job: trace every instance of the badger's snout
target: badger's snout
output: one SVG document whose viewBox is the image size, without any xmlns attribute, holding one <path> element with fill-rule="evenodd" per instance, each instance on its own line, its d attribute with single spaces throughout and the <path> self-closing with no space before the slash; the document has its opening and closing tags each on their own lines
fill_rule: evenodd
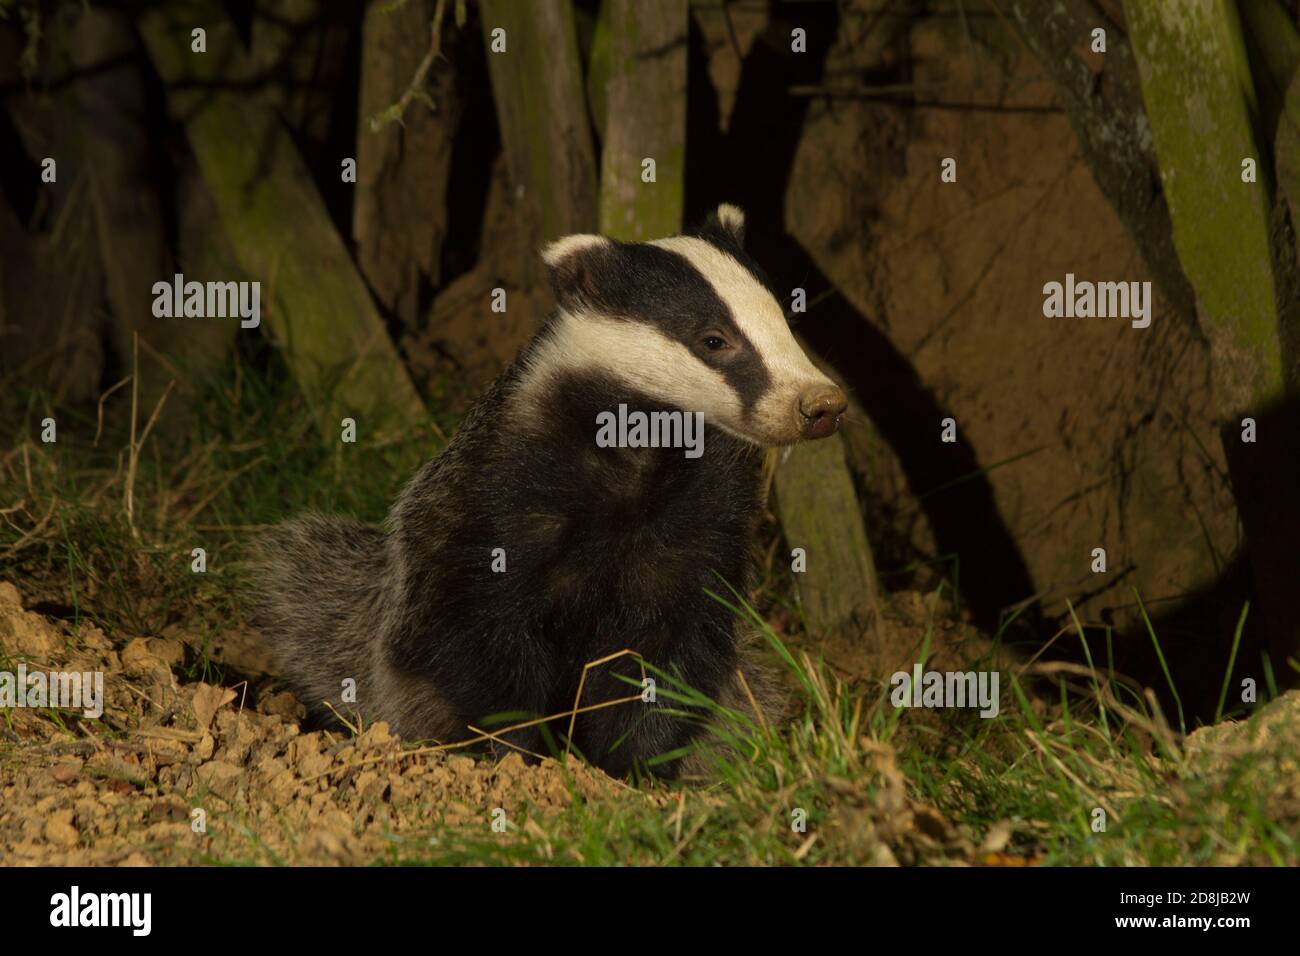
<svg viewBox="0 0 1300 956">
<path fill-rule="evenodd" d="M 802 433 L 805 438 L 813 439 L 826 437 L 832 434 L 838 429 L 840 418 L 847 406 L 846 395 L 838 388 L 829 384 L 820 384 L 802 391 L 799 400 L 799 409 L 803 418 Z"/>
</svg>

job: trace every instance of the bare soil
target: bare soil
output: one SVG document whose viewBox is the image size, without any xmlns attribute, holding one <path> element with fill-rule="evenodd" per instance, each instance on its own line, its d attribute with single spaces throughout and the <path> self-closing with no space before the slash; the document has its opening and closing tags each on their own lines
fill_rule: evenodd
<svg viewBox="0 0 1300 956">
<path fill-rule="evenodd" d="M 140 638 L 114 643 L 93 623 L 72 627 L 24 610 L 15 586 L 0 582 L 0 652 L 7 661 L 26 660 L 28 668 L 104 672 L 105 707 L 101 720 L 77 719 L 72 711 L 20 708 L 6 709 L 0 749 L 0 858 L 20 865 L 135 865 L 221 861 L 323 865 L 372 862 L 394 852 L 417 856 L 435 823 L 489 828 L 492 810 L 504 809 L 508 817 L 555 814 L 576 799 L 620 800 L 639 797 L 627 787 L 575 761 L 564 767 L 550 759 L 529 767 L 515 754 L 495 763 L 459 753 L 405 747 L 381 722 L 354 736 L 302 729 L 303 707 L 289 692 L 270 693 L 248 707 L 249 685 L 226 687 L 178 680 L 177 670 L 192 652 L 182 639 Z"/>
<path fill-rule="evenodd" d="M 604 804 L 623 800 L 670 816 L 687 793 L 694 802 L 722 804 L 728 795 L 707 789 L 637 789 L 576 761 L 527 764 L 515 753 L 495 762 L 481 756 L 403 742 L 379 722 L 353 734 L 303 728 L 303 704 L 265 676 L 220 686 L 182 677 L 193 668 L 200 642 L 183 628 L 170 628 L 165 637 L 109 637 L 93 623 L 57 621 L 25 609 L 15 585 L 0 581 L 0 667 L 104 673 L 104 711 L 100 719 L 83 719 L 76 710 L 8 707 L 0 731 L 0 858 L 17 865 L 156 865 L 219 863 L 344 865 L 438 859 L 438 835 L 451 826 L 491 835 L 494 815 L 503 810 L 512 827 L 499 838 L 543 833 L 547 820 L 581 801 Z M 1006 842 L 994 832 L 991 843 L 952 825 L 940 812 L 912 797 L 890 746 L 873 744 L 874 772 L 856 780 L 830 781 L 840 799 L 823 833 L 842 843 L 844 860 L 870 864 L 971 863 Z M 208 661 L 254 675 L 265 661 L 252 633 L 232 632 L 207 646 Z M 918 595 L 888 627 L 897 636 L 888 643 L 903 661 L 933 615 Z M 845 656 L 844 676 L 867 673 L 877 662 Z"/>
</svg>

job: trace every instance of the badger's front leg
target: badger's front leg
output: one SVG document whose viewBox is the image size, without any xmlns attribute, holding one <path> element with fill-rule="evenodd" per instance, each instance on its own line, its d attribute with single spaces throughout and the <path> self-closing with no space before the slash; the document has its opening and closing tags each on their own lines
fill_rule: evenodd
<svg viewBox="0 0 1300 956">
<path fill-rule="evenodd" d="M 680 756 L 662 759 L 690 744 L 705 727 L 707 713 L 682 702 L 671 691 L 682 684 L 715 700 L 734 670 L 736 655 L 730 632 L 722 633 L 715 624 L 697 624 L 677 630 L 671 643 L 650 642 L 657 646 L 644 652 L 644 659 L 658 669 L 642 668 L 639 655 L 625 655 L 588 670 L 578 709 L 616 700 L 623 702 L 580 713 L 575 722 L 573 745 L 591 761 L 613 776 L 625 775 L 634 768 L 664 778 L 675 778 L 679 772 Z M 593 655 L 593 661 L 607 655 Z"/>
<path fill-rule="evenodd" d="M 436 719 L 426 711 L 417 736 L 461 741 L 485 733 L 497 736 L 490 749 L 502 755 L 516 748 L 532 754 L 548 754 L 541 723 L 505 732 L 507 728 L 551 715 L 557 671 L 555 662 L 537 636 L 520 630 L 517 622 L 498 621 L 487 627 L 454 631 L 441 640 L 430 640 L 416 627 L 395 633 L 388 642 L 386 659 L 390 690 L 405 697 L 404 705 L 394 702 L 399 709 L 416 708 L 422 699 L 437 699 Z M 427 688 L 422 696 L 416 689 Z M 431 732 L 436 725 L 441 732 Z"/>
</svg>

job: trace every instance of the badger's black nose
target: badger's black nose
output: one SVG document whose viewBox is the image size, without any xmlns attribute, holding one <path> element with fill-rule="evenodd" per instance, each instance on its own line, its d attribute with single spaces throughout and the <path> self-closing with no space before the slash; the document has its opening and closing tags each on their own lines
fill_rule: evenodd
<svg viewBox="0 0 1300 956">
<path fill-rule="evenodd" d="M 840 389 L 830 384 L 813 386 L 800 395 L 799 408 L 803 418 L 803 434 L 805 438 L 824 438 L 834 433 L 839 426 L 840 418 L 847 406 L 847 398 Z"/>
</svg>

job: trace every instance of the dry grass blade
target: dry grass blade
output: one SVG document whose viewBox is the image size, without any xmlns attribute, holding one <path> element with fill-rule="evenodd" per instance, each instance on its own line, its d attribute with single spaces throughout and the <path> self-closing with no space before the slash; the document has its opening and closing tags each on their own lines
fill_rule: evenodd
<svg viewBox="0 0 1300 956">
<path fill-rule="evenodd" d="M 538 753 L 503 739 L 500 735 L 506 731 L 494 733 L 477 727 L 471 724 L 467 724 L 467 729 L 490 740 L 540 760 L 545 759 L 544 755 Z"/>
<path fill-rule="evenodd" d="M 14 554 L 34 541 L 37 537 L 48 525 L 58 503 L 57 499 L 53 499 L 44 516 L 15 542 L 7 546 L 2 553 L 7 556 Z"/>
<path fill-rule="evenodd" d="M 1121 818 L 1111 805 L 1097 794 L 1040 741 L 1036 732 L 1026 727 L 1024 734 L 1045 757 L 1082 792 L 1086 794 L 1095 804 L 1100 807 L 1116 822 L 1120 822 Z"/>
<path fill-rule="evenodd" d="M 100 438 L 102 433 L 104 405 L 107 398 L 133 380 L 133 376 L 128 375 L 113 385 L 99 396 L 97 408 L 97 420 L 95 436 L 92 443 L 92 447 L 98 448 Z"/>
<path fill-rule="evenodd" d="M 245 473 L 267 461 L 267 456 L 261 456 L 226 475 L 218 484 L 194 505 L 183 514 L 179 520 L 180 524 L 187 525 L 224 490 Z M 266 525 L 261 527 L 270 527 Z"/>
<path fill-rule="evenodd" d="M 139 539 L 139 533 L 134 521 L 134 491 L 140 450 L 147 439 L 168 397 L 176 384 L 175 380 L 170 381 L 155 406 L 139 438 L 136 437 L 139 391 L 139 333 L 133 333 L 133 372 L 130 378 L 132 387 L 131 425 L 124 506 L 128 525 L 132 537 Z"/>
<path fill-rule="evenodd" d="M 737 668 L 736 673 L 737 677 L 754 712 L 758 720 L 760 725 L 765 732 L 769 731 L 769 727 L 764 714 L 749 685 L 745 677 L 741 668 Z"/>
<path fill-rule="evenodd" d="M 642 682 L 645 682 L 645 672 L 644 661 L 639 653 L 629 649 L 623 650 L 589 662 L 584 665 L 576 694 L 568 728 L 565 753 L 568 754 L 571 750 L 573 736 L 576 720 L 587 675 L 591 668 L 625 656 L 635 656 L 641 663 Z"/>
<path fill-rule="evenodd" d="M 1107 676 L 1098 674 L 1091 668 L 1069 662 L 1045 662 L 1026 667 L 1023 672 L 1054 677 L 1061 674 L 1068 674 L 1088 678 L 1089 686 L 1085 689 L 1093 692 L 1101 705 L 1116 713 L 1120 718 L 1141 728 L 1165 746 L 1170 753 L 1178 753 L 1183 736 L 1172 729 L 1165 720 L 1153 693 L 1136 682 L 1122 675 Z M 1156 717 L 1154 720 L 1120 701 L 1111 689 L 1114 683 L 1121 683 L 1136 693 L 1144 696 Z"/>
</svg>

